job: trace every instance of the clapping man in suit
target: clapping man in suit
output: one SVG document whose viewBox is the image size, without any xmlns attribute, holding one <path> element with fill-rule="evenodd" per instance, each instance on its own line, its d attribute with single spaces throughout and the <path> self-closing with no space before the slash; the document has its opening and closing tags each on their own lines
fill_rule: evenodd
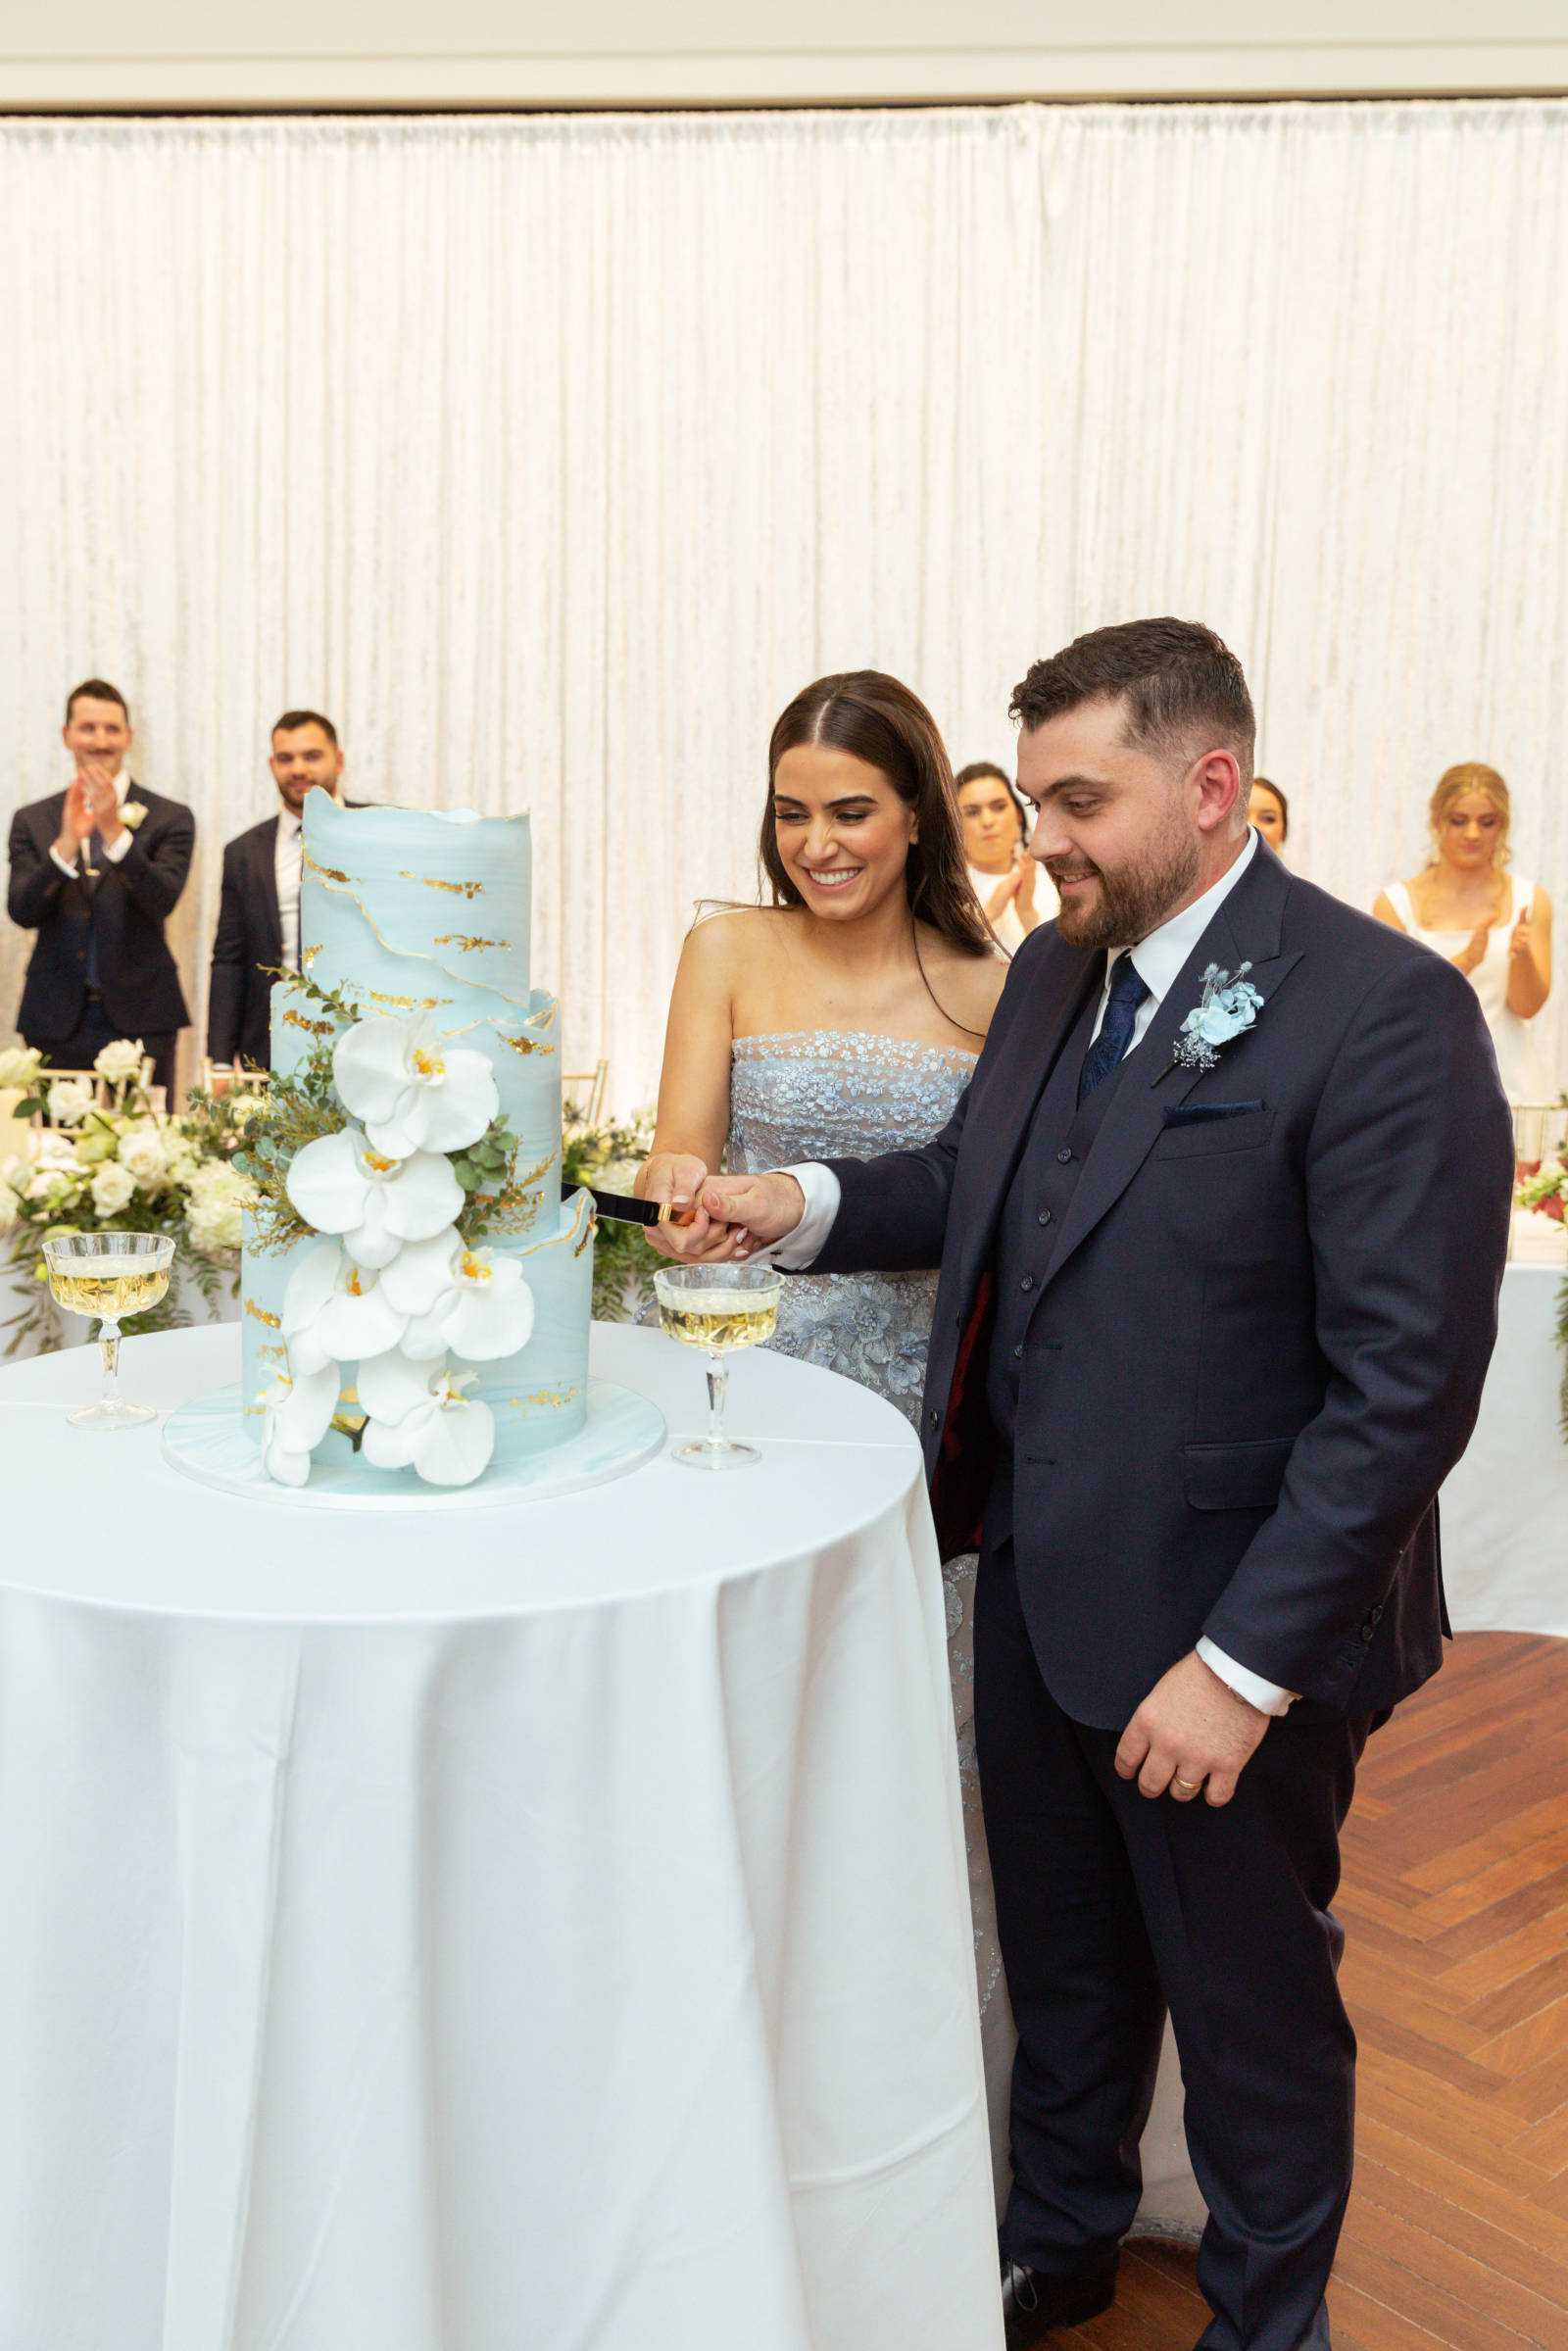
<svg viewBox="0 0 1568 2351">
<path fill-rule="evenodd" d="M 220 917 L 213 951 L 209 1004 L 209 1058 L 215 1063 L 270 1067 L 270 999 L 274 971 L 299 966 L 299 910 L 303 858 L 302 817 L 308 793 L 319 788 L 340 800 L 344 758 L 333 722 L 317 711 L 287 710 L 271 729 L 270 763 L 280 805 L 276 812 L 229 842 L 224 851 Z"/>
<path fill-rule="evenodd" d="M 12 921 L 38 934 L 29 962 L 17 1023 L 24 1039 L 56 1067 L 89 1069 L 103 1047 L 118 1038 L 140 1039 L 154 1062 L 154 1083 L 172 1089 L 176 1036 L 189 1017 L 163 925 L 181 896 L 194 849 L 195 819 L 185 806 L 132 784 L 123 769 L 133 734 L 127 706 L 117 687 L 96 678 L 75 687 L 68 699 L 63 739 L 75 766 L 68 789 L 19 809 L 11 826 L 8 906 Z"/>
<path fill-rule="evenodd" d="M 813 1272 L 942 1267 L 925 1392 L 924 1445 L 945 1556 L 981 1543 L 975 1624 L 975 1729 L 1004 1955 L 1019 2034 L 1010 2118 L 1014 2181 L 1001 2235 L 1007 2343 L 1017 2351 L 1106 2307 L 1140 2189 L 1137 2155 L 1168 2008 L 1182 2057 L 1190 2152 L 1210 2214 L 1197 2272 L 1213 2313 L 1200 2351 L 1321 2351 L 1330 2341 L 1325 2293 L 1350 2182 L 1354 2038 L 1337 1987 L 1339 1838 L 1365 1738 L 1439 1666 L 1445 1631 L 1436 1494 L 1469 1439 L 1494 1340 L 1513 1166 L 1511 1121 L 1477 1003 L 1449 963 L 1290 874 L 1246 823 L 1254 719 L 1241 664 L 1209 630 L 1168 618 L 1099 630 L 1032 668 L 1015 692 L 1020 786 L 1040 810 L 1030 849 L 1060 891 L 1060 912 L 1019 948 L 972 1082 L 947 1129 L 924 1150 L 703 1184 L 691 1223 L 656 1236 L 670 1255 L 761 1246 Z"/>
</svg>

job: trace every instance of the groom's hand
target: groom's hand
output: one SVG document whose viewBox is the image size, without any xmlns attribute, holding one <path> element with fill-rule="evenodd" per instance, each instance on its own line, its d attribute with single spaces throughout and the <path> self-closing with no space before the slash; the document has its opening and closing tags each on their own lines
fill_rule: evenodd
<svg viewBox="0 0 1568 2351">
<path fill-rule="evenodd" d="M 753 1249 L 779 1242 L 795 1231 L 806 1213 L 805 1196 L 798 1179 L 786 1173 L 760 1173 L 710 1178 L 699 1194 L 699 1207 L 713 1224 L 727 1226 L 740 1235 L 735 1254 L 744 1258 Z"/>
<path fill-rule="evenodd" d="M 1137 1780 L 1141 1793 L 1152 1799 L 1169 1792 L 1176 1801 L 1191 1802 L 1201 1789 L 1210 1806 L 1225 1805 L 1234 1795 L 1241 1773 L 1261 1741 L 1272 1718 L 1240 1697 L 1193 1651 L 1163 1676 L 1125 1728 L 1116 1751 L 1115 1766 L 1123 1780 Z"/>
</svg>

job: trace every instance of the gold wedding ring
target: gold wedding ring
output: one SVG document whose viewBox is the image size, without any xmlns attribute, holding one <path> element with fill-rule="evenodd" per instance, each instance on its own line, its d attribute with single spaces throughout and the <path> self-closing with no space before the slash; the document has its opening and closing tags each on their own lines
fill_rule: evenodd
<svg viewBox="0 0 1568 2351">
<path fill-rule="evenodd" d="M 1202 1782 L 1195 1782 L 1176 1774 L 1173 1778 L 1173 1786 L 1196 1792 L 1200 1787 Z"/>
</svg>

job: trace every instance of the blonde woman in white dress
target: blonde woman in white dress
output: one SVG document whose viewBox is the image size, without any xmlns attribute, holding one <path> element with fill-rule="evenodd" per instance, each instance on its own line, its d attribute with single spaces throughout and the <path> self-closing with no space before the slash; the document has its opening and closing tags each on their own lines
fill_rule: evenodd
<svg viewBox="0 0 1568 2351">
<path fill-rule="evenodd" d="M 1372 911 L 1382 920 L 1417 938 L 1468 975 L 1491 1030 L 1504 1091 L 1515 1105 L 1546 1102 L 1558 1089 L 1545 1065 L 1536 1019 L 1549 998 L 1551 982 L 1551 905 L 1544 889 L 1509 871 L 1510 800 L 1506 783 L 1494 769 L 1477 761 L 1451 766 L 1439 781 L 1429 808 L 1435 854 L 1426 868 L 1408 881 L 1393 881 L 1378 895 Z"/>
</svg>

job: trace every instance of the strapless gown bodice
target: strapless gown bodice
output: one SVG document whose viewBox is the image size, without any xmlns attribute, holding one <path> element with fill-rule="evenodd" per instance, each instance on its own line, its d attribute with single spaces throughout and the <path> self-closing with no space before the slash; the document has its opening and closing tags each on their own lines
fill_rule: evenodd
<svg viewBox="0 0 1568 2351">
<path fill-rule="evenodd" d="M 973 1072 L 976 1056 L 966 1052 L 858 1032 L 801 1031 L 737 1039 L 732 1049 L 731 1120 L 725 1162 L 736 1173 L 836 1157 L 865 1157 L 925 1145 L 946 1125 Z M 884 1395 L 917 1426 L 937 1276 L 924 1273 L 806 1276 L 787 1283 L 774 1344 L 779 1350 L 842 1373 Z"/>
</svg>

